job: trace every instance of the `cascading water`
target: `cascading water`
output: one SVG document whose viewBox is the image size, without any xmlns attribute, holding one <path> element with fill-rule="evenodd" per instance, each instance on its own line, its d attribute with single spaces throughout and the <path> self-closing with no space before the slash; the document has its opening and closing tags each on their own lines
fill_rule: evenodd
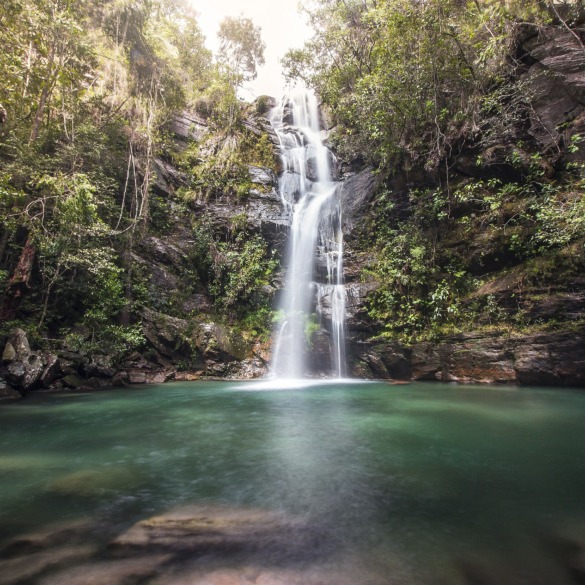
<svg viewBox="0 0 585 585">
<path fill-rule="evenodd" d="M 276 330 L 272 371 L 278 378 L 300 378 L 306 376 L 311 333 L 319 313 L 330 312 L 329 326 L 331 363 L 329 370 L 340 378 L 345 376 L 345 288 L 343 284 L 343 244 L 341 224 L 341 210 L 337 196 L 339 184 L 333 178 L 333 155 L 321 142 L 318 107 L 315 96 L 307 92 L 300 92 L 286 99 L 272 112 L 271 123 L 280 141 L 283 171 L 279 184 L 280 193 L 283 203 L 292 213 L 292 220 L 286 281 L 280 305 L 282 318 Z"/>
</svg>

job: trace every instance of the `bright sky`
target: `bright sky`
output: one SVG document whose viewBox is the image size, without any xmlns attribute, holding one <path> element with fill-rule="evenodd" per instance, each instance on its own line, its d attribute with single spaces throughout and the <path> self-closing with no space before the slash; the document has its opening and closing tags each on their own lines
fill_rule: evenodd
<svg viewBox="0 0 585 585">
<path fill-rule="evenodd" d="M 257 79 L 250 83 L 243 96 L 247 101 L 264 94 L 279 98 L 285 93 L 284 81 L 279 61 L 290 48 L 300 48 L 311 35 L 311 32 L 305 23 L 305 17 L 298 12 L 299 0 L 189 0 L 198 14 L 198 22 L 206 38 L 207 47 L 215 52 L 218 48 L 217 33 L 220 21 L 226 16 L 244 16 L 251 19 L 256 25 L 261 27 L 262 38 L 266 44 L 265 55 L 266 64 L 259 69 Z"/>
</svg>

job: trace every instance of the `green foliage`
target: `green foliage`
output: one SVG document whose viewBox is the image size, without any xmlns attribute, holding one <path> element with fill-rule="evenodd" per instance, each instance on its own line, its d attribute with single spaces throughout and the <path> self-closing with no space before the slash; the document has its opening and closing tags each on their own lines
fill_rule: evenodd
<svg viewBox="0 0 585 585">
<path fill-rule="evenodd" d="M 264 239 L 259 234 L 251 234 L 248 229 L 247 218 L 244 214 L 232 216 L 228 239 L 224 239 L 213 231 L 211 218 L 203 217 L 193 223 L 194 251 L 191 259 L 196 281 L 204 285 L 213 298 L 216 309 L 220 315 L 229 308 L 234 317 L 238 316 L 245 320 L 249 318 L 255 320 L 251 315 L 260 311 L 265 326 L 268 318 L 267 307 L 271 289 L 271 281 L 278 264 L 274 252 L 270 252 Z"/>
<path fill-rule="evenodd" d="M 304 331 L 308 349 L 312 349 L 313 341 L 313 337 L 315 333 L 319 331 L 321 327 L 318 321 L 317 315 L 313 313 L 306 319 L 305 324 Z"/>
<path fill-rule="evenodd" d="M 8 0 L 0 5 L 0 39 L 2 46 L 11 48 L 0 53 L 0 104 L 6 112 L 6 122 L 0 126 L 0 285 L 4 291 L 24 249 L 28 249 L 35 259 L 25 276 L 30 286 L 18 311 L 19 324 L 48 338 L 67 333 L 70 346 L 87 352 L 114 353 L 118 356 L 144 342 L 138 326 L 124 324 L 136 317 L 132 312 L 145 296 L 144 277 L 132 275 L 132 248 L 148 228 L 165 233 L 170 227 L 170 202 L 153 193 L 155 158 L 169 146 L 163 129 L 172 113 L 197 101 L 217 76 L 193 12 L 178 0 L 126 1 Z M 235 93 L 224 81 L 219 84 L 224 92 L 218 99 L 235 99 Z"/>
<path fill-rule="evenodd" d="M 84 290 L 84 300 L 87 306 L 82 319 L 77 323 L 75 331 L 68 332 L 65 337 L 65 343 L 72 350 L 87 354 L 107 354 L 112 356 L 114 360 L 119 360 L 132 351 L 141 347 L 146 342 L 140 325 L 120 325 L 116 323 L 116 317 L 126 304 L 123 285 L 120 278 L 121 270 L 103 258 L 104 264 L 98 269 L 94 269 L 92 286 Z"/>
<path fill-rule="evenodd" d="M 219 307 L 227 308 L 246 302 L 254 304 L 254 297 L 260 293 L 263 287 L 268 286 L 273 272 L 277 265 L 277 261 L 268 252 L 265 241 L 259 236 L 251 236 L 245 232 L 240 232 L 232 242 L 219 242 L 213 252 L 213 277 L 209 285 L 209 291 Z"/>
<path fill-rule="evenodd" d="M 259 136 L 250 132 L 245 137 L 240 147 L 241 159 L 243 163 L 272 169 L 276 171 L 276 159 L 273 146 L 267 134 L 263 134 Z"/>
<path fill-rule="evenodd" d="M 385 336 L 410 341 L 433 336 L 446 325 L 457 323 L 462 311 L 462 298 L 474 288 L 474 279 L 463 267 L 461 260 L 445 252 L 440 255 L 436 240 L 414 219 L 401 225 L 395 230 L 379 228 L 377 241 L 374 247 L 377 251 L 374 260 L 363 276 L 373 278 L 381 285 L 371 295 L 368 310 L 370 316 L 382 323 Z"/>
<path fill-rule="evenodd" d="M 261 29 L 249 19 L 242 16 L 236 18 L 227 16 L 221 21 L 218 36 L 220 43 L 219 60 L 225 68 L 231 83 L 234 87 L 240 86 L 243 82 L 255 79 L 257 75 L 257 66 L 264 64 L 264 54 L 265 44 L 261 38 Z"/>
<path fill-rule="evenodd" d="M 436 169 L 462 133 L 473 129 L 475 117 L 485 105 L 484 97 L 507 79 L 511 64 L 507 58 L 516 20 L 541 23 L 548 15 L 537 3 L 510 0 L 504 3 L 496 0 L 462 2 L 458 0 L 429 0 L 422 2 L 407 0 L 317 0 L 305 8 L 316 35 L 302 49 L 290 51 L 282 62 L 289 79 L 302 79 L 312 86 L 331 109 L 338 122 L 336 138 L 339 149 L 349 156 L 364 156 L 380 166 L 420 164 L 428 169 Z M 493 103 L 504 104 L 496 98 Z"/>
</svg>

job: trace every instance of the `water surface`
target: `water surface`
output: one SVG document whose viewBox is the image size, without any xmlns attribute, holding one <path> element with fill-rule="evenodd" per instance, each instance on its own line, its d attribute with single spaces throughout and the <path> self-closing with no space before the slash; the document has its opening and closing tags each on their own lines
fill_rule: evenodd
<svg viewBox="0 0 585 585">
<path fill-rule="evenodd" d="M 471 583 L 580 583 L 585 573 L 577 558 L 585 553 L 585 392 L 577 390 L 457 386 L 439 384 L 331 383 L 272 391 L 252 383 L 196 382 L 77 395 L 32 395 L 24 401 L 0 407 L 0 535 L 7 543 L 17 535 L 57 522 L 89 518 L 103 528 L 93 536 L 104 543 L 137 521 L 192 503 L 283 512 L 306 523 L 314 542 L 307 557 L 272 562 L 271 569 L 288 570 L 287 562 L 313 570 L 342 566 L 346 575 L 359 574 L 354 583 L 462 584 Z"/>
</svg>

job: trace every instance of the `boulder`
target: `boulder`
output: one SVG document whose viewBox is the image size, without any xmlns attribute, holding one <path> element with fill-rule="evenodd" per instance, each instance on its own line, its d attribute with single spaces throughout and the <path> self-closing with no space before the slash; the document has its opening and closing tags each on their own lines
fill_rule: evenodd
<svg viewBox="0 0 585 585">
<path fill-rule="evenodd" d="M 40 380 L 44 370 L 46 363 L 43 357 L 35 353 L 30 353 L 29 355 L 21 357 L 9 364 L 7 368 L 7 377 L 9 382 L 17 389 L 21 389 L 25 392 L 35 387 Z"/>
<path fill-rule="evenodd" d="M 11 362 L 15 360 L 17 356 L 16 350 L 10 341 L 8 341 L 5 346 L 2 357 L 2 363 L 6 364 Z"/>
<path fill-rule="evenodd" d="M 63 384 L 69 388 L 75 389 L 79 389 L 86 385 L 87 381 L 73 374 L 65 375 L 62 380 Z"/>
<path fill-rule="evenodd" d="M 205 357 L 217 360 L 219 359 L 229 361 L 246 359 L 249 353 L 249 349 L 243 338 L 236 332 L 225 326 L 210 322 L 205 323 L 199 323 L 193 335 L 193 338 L 198 351 Z"/>
<path fill-rule="evenodd" d="M 13 331 L 8 342 L 13 346 L 17 359 L 21 359 L 27 356 L 31 353 L 31 349 L 25 332 L 22 329 L 18 328 Z"/>
<path fill-rule="evenodd" d="M 113 366 L 112 360 L 113 360 L 112 356 L 95 354 L 90 357 L 90 361 L 84 365 L 84 372 L 89 376 L 93 376 L 105 378 L 111 378 L 117 372 Z"/>
<path fill-rule="evenodd" d="M 45 360 L 45 366 L 41 375 L 40 380 L 41 383 L 44 388 L 49 388 L 54 380 L 56 379 L 61 372 L 61 369 L 59 359 L 57 355 L 49 353 L 44 354 Z"/>
<path fill-rule="evenodd" d="M 0 379 L 0 401 L 5 400 L 16 400 L 22 398 L 21 394 L 10 386 L 4 379 Z"/>
<path fill-rule="evenodd" d="M 153 347 L 164 356 L 174 359 L 182 359 L 193 354 L 193 348 L 188 342 L 190 335 L 190 325 L 188 321 L 174 317 L 145 308 L 142 313 L 143 321 L 143 332 L 146 338 Z"/>
</svg>

